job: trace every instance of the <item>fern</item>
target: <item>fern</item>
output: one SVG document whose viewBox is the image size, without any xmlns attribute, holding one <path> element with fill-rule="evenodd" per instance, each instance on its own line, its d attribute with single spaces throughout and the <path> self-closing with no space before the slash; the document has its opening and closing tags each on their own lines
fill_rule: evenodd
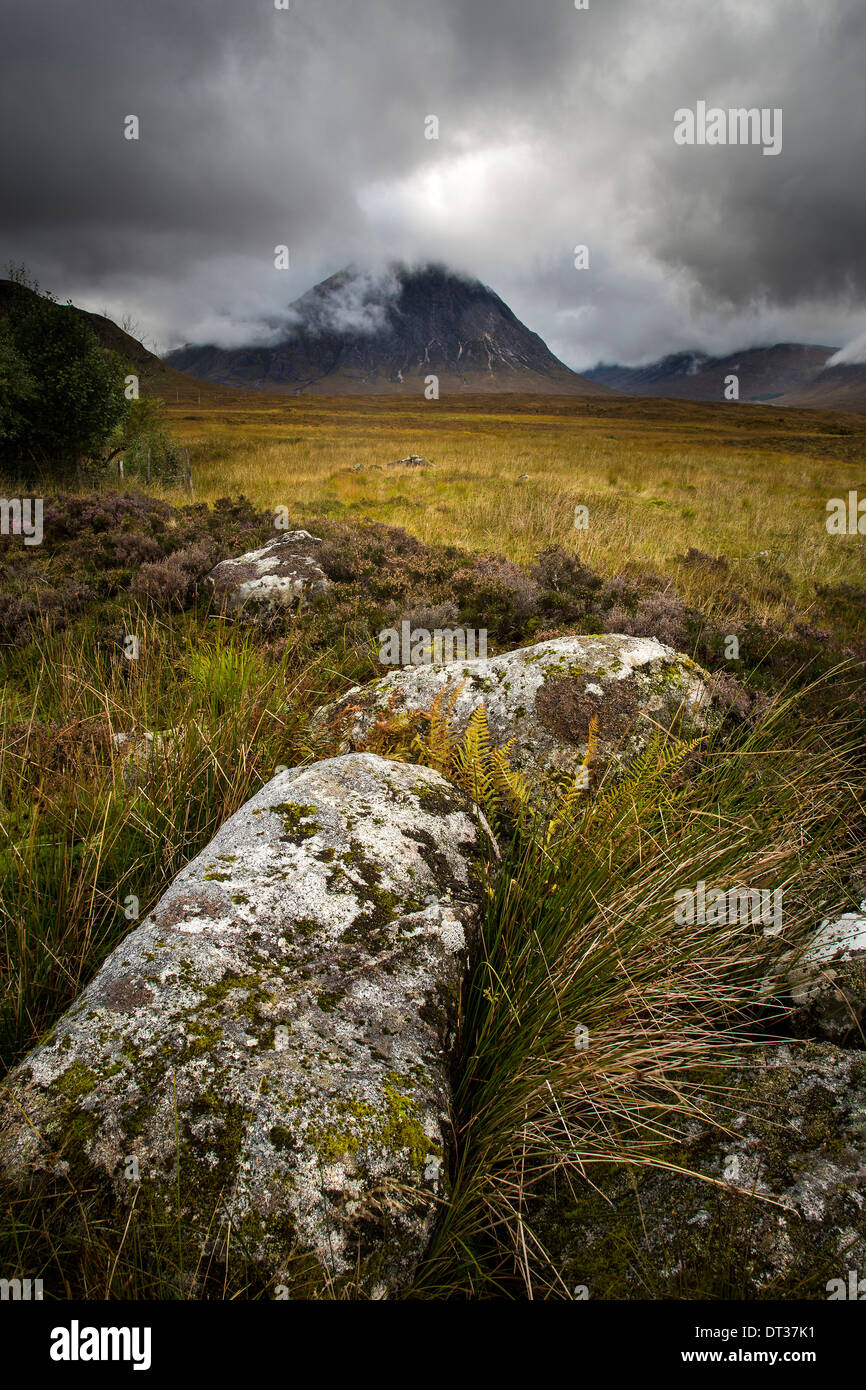
<svg viewBox="0 0 866 1390">
<path fill-rule="evenodd" d="M 461 687 L 457 687 L 444 702 L 443 695 L 438 696 L 431 709 L 428 728 L 423 736 L 416 734 L 412 744 L 412 751 L 420 762 L 435 769 L 466 792 L 481 809 L 496 834 L 507 822 L 514 821 L 529 804 L 530 790 L 527 780 L 510 767 L 510 752 L 515 739 L 510 740 L 501 748 L 494 748 L 483 703 L 473 711 L 462 738 L 453 728 L 451 720 Z"/>
<path fill-rule="evenodd" d="M 622 843 L 637 832 L 642 824 L 652 820 L 652 812 L 675 796 L 672 786 L 672 777 L 701 740 L 686 741 L 660 734 L 652 737 L 643 751 L 624 770 L 611 765 L 606 783 L 577 807 L 573 789 L 566 792 L 553 819 L 548 827 L 547 840 L 551 839 L 555 830 L 559 830 L 564 839 L 609 846 Z"/>
<path fill-rule="evenodd" d="M 454 712 L 463 683 L 435 697 L 428 714 L 398 717 L 391 712 L 377 722 L 366 741 L 366 749 L 400 761 L 414 761 L 430 767 L 464 790 L 481 809 L 495 834 L 518 829 L 546 852 L 554 840 L 582 839 L 605 841 L 627 835 L 670 784 L 670 777 L 697 745 L 666 735 L 655 735 L 625 770 L 611 768 L 608 781 L 590 793 L 590 773 L 598 748 L 598 719 L 594 715 L 589 724 L 586 753 L 574 773 L 535 789 L 526 777 L 510 766 L 514 737 L 500 747 L 494 746 L 483 702 L 473 710 L 462 736 L 455 728 Z"/>
<path fill-rule="evenodd" d="M 566 779 L 559 784 L 555 816 L 549 821 L 545 834 L 545 842 L 549 842 L 561 825 L 572 825 L 578 808 L 582 812 L 590 782 L 590 765 L 597 748 L 598 715 L 593 715 L 589 721 L 587 751 L 573 778 Z"/>
</svg>

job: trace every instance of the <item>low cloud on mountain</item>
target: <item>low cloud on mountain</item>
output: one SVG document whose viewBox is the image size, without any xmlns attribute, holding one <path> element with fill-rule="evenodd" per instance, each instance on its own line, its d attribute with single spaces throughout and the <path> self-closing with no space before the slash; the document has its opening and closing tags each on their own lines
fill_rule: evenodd
<svg viewBox="0 0 866 1390">
<path fill-rule="evenodd" d="M 828 361 L 827 365 L 831 367 L 838 365 L 855 365 L 866 364 L 866 332 L 864 332 L 833 355 Z"/>
</svg>

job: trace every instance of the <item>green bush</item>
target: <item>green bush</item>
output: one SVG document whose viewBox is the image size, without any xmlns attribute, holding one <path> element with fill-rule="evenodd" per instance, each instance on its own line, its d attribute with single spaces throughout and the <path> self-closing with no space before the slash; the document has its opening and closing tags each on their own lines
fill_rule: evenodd
<svg viewBox="0 0 866 1390">
<path fill-rule="evenodd" d="M 111 452 L 123 454 L 123 478 L 146 482 L 157 482 L 170 485 L 182 483 L 185 475 L 185 459 L 162 420 L 163 401 L 151 398 L 141 398 L 130 402 L 124 421 L 116 433 L 116 448 Z"/>
<path fill-rule="evenodd" d="M 63 477 L 76 472 L 82 462 L 99 459 L 126 417 L 129 404 L 124 395 L 125 364 L 117 354 L 102 348 L 87 320 L 49 296 L 21 284 L 21 293 L 14 298 L 0 322 L 0 368 L 4 389 L 0 398 L 0 460 L 8 470 L 29 479 L 40 473 Z"/>
</svg>

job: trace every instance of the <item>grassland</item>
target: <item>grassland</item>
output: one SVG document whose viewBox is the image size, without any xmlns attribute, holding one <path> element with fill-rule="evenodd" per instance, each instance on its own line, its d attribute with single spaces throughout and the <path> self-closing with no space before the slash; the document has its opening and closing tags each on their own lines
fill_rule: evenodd
<svg viewBox="0 0 866 1390">
<path fill-rule="evenodd" d="M 835 626 L 858 626 L 857 612 L 847 610 L 846 589 L 860 590 L 859 605 L 866 571 L 862 538 L 827 535 L 825 502 L 857 488 L 866 495 L 866 418 L 734 404 L 698 405 L 683 402 L 521 397 L 409 403 L 390 399 L 284 398 L 216 395 L 200 406 L 167 404 L 172 430 L 189 449 L 197 498 L 243 493 L 262 506 L 286 505 L 292 517 L 367 517 L 402 526 L 426 542 L 499 552 L 524 563 L 545 546 L 564 545 L 606 578 L 634 570 L 653 571 L 674 583 L 682 596 L 716 622 L 742 614 L 744 596 L 756 617 L 784 628 L 796 617 L 806 622 L 824 618 L 823 591 L 841 608 L 830 615 Z M 726 566 L 684 565 L 677 559 L 691 548 L 722 558 Z M 430 459 L 435 469 L 390 470 L 388 463 L 414 453 Z M 574 508 L 589 507 L 589 529 L 574 529 Z"/>
<path fill-rule="evenodd" d="M 323 752 L 308 735 L 311 711 L 350 685 L 377 676 L 373 635 L 384 618 L 453 601 L 462 622 L 488 625 L 498 651 L 555 631 L 608 631 L 615 612 L 673 615 L 683 642 L 719 674 L 729 668 L 719 633 L 749 632 L 739 676 L 756 680 L 752 710 L 700 752 L 666 745 L 617 788 L 602 789 L 555 837 L 542 826 L 514 827 L 506 870 L 489 905 L 484 954 L 466 1011 L 453 1200 L 414 1291 L 420 1296 L 571 1296 L 533 1233 L 533 1193 L 557 1173 L 573 1191 L 585 1183 L 585 1164 L 651 1162 L 689 1120 L 704 1070 L 750 1042 L 769 1024 L 759 1002 L 768 964 L 765 951 L 725 934 L 676 933 L 669 910 L 672 884 L 715 878 L 784 883 L 791 908 L 782 948 L 801 940 L 824 909 L 856 905 L 855 872 L 863 864 L 863 674 L 857 671 L 865 640 L 863 537 L 828 536 L 824 524 L 827 498 L 866 489 L 866 419 L 735 406 L 517 398 L 408 403 L 205 393 L 167 404 L 174 435 L 189 449 L 197 504 L 244 495 L 261 510 L 232 503 L 192 505 L 186 495 L 134 486 L 53 499 L 46 545 L 0 550 L 0 1065 L 13 1066 L 63 1012 L 133 924 L 124 905 L 136 898 L 141 918 L 223 822 L 282 765 L 297 765 Z M 9 1196 L 0 1221 L 1 1266 L 46 1277 L 46 1297 L 189 1297 L 176 1226 L 155 1227 L 143 1195 L 139 1217 L 107 1216 L 76 1188 Z M 334 584 L 327 601 L 269 631 L 223 622 L 199 584 L 212 563 L 275 534 L 270 512 L 285 505 L 292 523 L 315 522 Z M 689 1271 L 690 1288 L 749 1287 L 748 1250 L 736 1245 Z M 196 1290 L 212 1297 L 272 1297 L 241 1252 L 217 1280 Z M 169 750 L 131 761 L 117 750 L 116 733 L 180 730 Z M 783 689 L 799 661 L 848 665 L 792 701 Z M 571 1040 L 575 1023 L 590 1018 L 604 1048 L 579 1056 Z M 424 748 L 382 748 L 390 756 L 430 758 Z M 434 468 L 389 468 L 414 452 Z M 574 507 L 588 506 L 589 529 L 574 528 Z M 141 655 L 124 657 L 125 634 L 136 633 Z"/>
</svg>

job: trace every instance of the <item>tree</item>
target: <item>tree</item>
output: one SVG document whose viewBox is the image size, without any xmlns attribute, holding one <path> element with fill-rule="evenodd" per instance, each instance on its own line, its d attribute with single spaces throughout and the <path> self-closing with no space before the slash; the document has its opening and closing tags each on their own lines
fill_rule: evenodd
<svg viewBox="0 0 866 1390">
<path fill-rule="evenodd" d="M 31 408 L 37 393 L 36 385 L 16 348 L 12 335 L 8 331 L 4 321 L 0 318 L 0 452 L 16 447 L 20 426 L 20 422 L 27 410 Z"/>
<path fill-rule="evenodd" d="M 52 297 L 35 291 L 18 281 L 19 289 L 7 302 L 5 316 L 0 322 L 0 450 L 4 463 L 28 474 L 43 470 L 61 476 L 77 470 L 81 463 L 98 460 L 125 417 L 129 404 L 123 391 L 127 367 L 119 355 L 102 347 L 88 322 L 70 305 L 60 307 Z"/>
</svg>

